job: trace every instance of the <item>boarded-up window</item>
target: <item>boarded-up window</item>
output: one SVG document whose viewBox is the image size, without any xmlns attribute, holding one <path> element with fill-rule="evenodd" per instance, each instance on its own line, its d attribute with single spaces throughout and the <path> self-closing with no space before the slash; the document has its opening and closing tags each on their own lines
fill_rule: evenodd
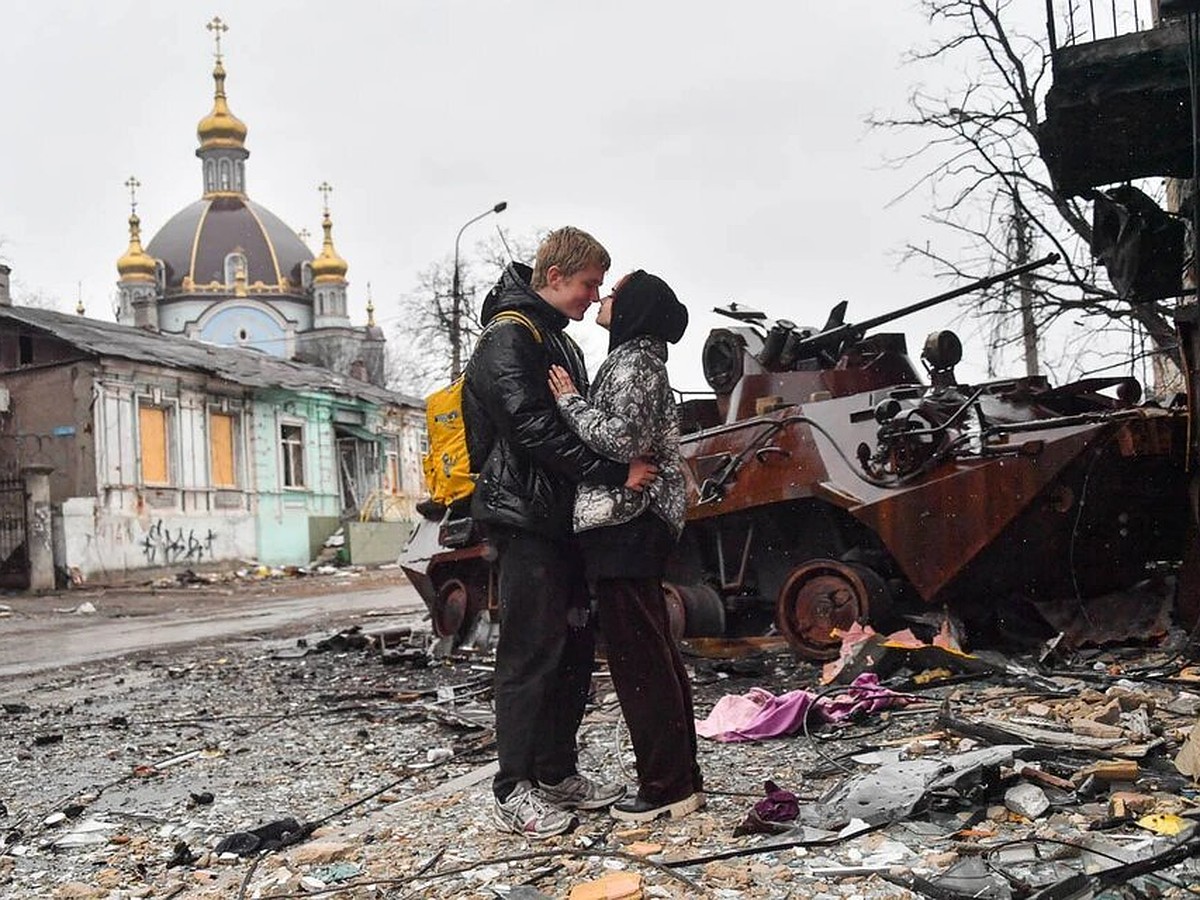
<svg viewBox="0 0 1200 900">
<path fill-rule="evenodd" d="M 235 416 L 219 413 L 211 413 L 210 418 L 210 452 L 213 487 L 237 487 L 235 444 Z"/>
<path fill-rule="evenodd" d="M 139 406 L 139 432 L 142 481 L 148 484 L 166 484 L 170 482 L 168 458 L 167 425 L 167 411 L 163 408 Z"/>
<path fill-rule="evenodd" d="M 280 438 L 282 454 L 283 478 L 283 486 L 288 487 L 305 487 L 304 462 L 304 439 L 302 426 L 283 424 L 280 428 Z"/>
</svg>

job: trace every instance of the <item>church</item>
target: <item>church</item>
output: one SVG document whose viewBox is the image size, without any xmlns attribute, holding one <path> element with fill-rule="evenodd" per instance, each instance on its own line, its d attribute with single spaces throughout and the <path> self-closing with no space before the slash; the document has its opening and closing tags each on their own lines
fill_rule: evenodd
<svg viewBox="0 0 1200 900">
<path fill-rule="evenodd" d="M 384 338 L 368 302 L 366 325 L 353 325 L 347 312 L 348 264 L 335 250 L 326 184 L 321 252 L 314 256 L 300 236 L 246 194 L 247 127 L 229 110 L 219 38 L 225 26 L 216 18 L 208 26 L 218 37 L 212 110 L 197 125 L 202 196 L 172 216 L 144 246 L 132 177 L 128 248 L 118 261 L 119 324 L 51 310 L 12 305 L 6 265 L 0 269 L 0 526 L 0 584 L 39 590 L 70 580 L 117 580 L 164 567 L 238 564 L 249 558 L 269 566 L 306 566 L 339 529 L 348 562 L 368 564 L 395 560 L 423 493 L 424 403 L 384 387 Z"/>
<path fill-rule="evenodd" d="M 316 365 L 383 387 L 385 372 L 385 338 L 369 302 L 366 326 L 352 325 L 347 309 L 348 265 L 334 247 L 328 183 L 320 186 L 325 198 L 322 248 L 315 257 L 301 237 L 268 209 L 250 199 L 247 192 L 247 126 L 231 112 L 225 88 L 226 75 L 219 41 L 227 27 L 218 17 L 208 24 L 216 39 L 213 107 L 196 126 L 202 185 L 202 196 L 173 215 L 144 246 L 136 206 L 136 179 L 127 182 L 133 200 L 127 251 L 118 259 L 118 321 L 144 329 L 227 346 L 242 346 L 282 358 Z"/>
</svg>

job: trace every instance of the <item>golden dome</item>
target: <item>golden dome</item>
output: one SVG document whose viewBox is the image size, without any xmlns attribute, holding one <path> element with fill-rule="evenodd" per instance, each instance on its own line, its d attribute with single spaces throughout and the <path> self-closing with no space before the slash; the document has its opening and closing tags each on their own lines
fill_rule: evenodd
<svg viewBox="0 0 1200 900">
<path fill-rule="evenodd" d="M 248 130 L 246 125 L 230 112 L 227 104 L 224 84 L 226 75 L 222 62 L 218 59 L 213 71 L 215 86 L 214 103 L 212 111 L 198 123 L 197 130 L 201 150 L 217 148 L 244 148 L 244 143 Z"/>
<path fill-rule="evenodd" d="M 129 218 L 130 238 L 128 249 L 117 261 L 117 267 L 123 282 L 155 282 L 156 262 L 143 248 L 140 239 L 140 220 L 134 212 Z"/>
<path fill-rule="evenodd" d="M 316 283 L 326 283 L 344 280 L 348 270 L 348 263 L 338 255 L 334 247 L 332 237 L 332 223 L 328 210 L 325 210 L 322 226 L 324 231 L 324 238 L 322 250 L 319 256 L 312 261 L 311 268 Z"/>
</svg>

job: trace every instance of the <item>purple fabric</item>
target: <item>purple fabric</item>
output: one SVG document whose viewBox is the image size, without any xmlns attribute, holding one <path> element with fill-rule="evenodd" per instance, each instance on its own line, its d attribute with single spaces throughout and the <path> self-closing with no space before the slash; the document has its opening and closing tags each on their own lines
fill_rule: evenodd
<svg viewBox="0 0 1200 900">
<path fill-rule="evenodd" d="M 819 697 L 810 691 L 800 690 L 777 696 L 762 688 L 753 688 L 744 696 L 727 695 L 719 700 L 708 717 L 696 723 L 697 735 L 724 742 L 755 741 L 797 733 L 803 726 L 805 713 L 811 706 L 815 707 L 809 717 L 810 726 L 817 723 L 842 721 L 859 713 L 872 713 L 907 704 L 910 698 L 880 686 L 876 674 L 868 672 L 858 676 L 850 686 L 836 696 L 824 695 Z"/>
<path fill-rule="evenodd" d="M 779 823 L 793 820 L 799 815 L 799 807 L 797 798 L 794 793 L 779 788 L 777 784 L 772 781 L 765 781 L 766 797 L 755 804 L 753 808 L 754 813 L 764 822 Z"/>
<path fill-rule="evenodd" d="M 791 792 L 779 788 L 777 784 L 768 780 L 764 787 L 767 796 L 756 803 L 747 815 L 744 821 L 737 826 L 733 833 L 735 837 L 752 834 L 778 834 L 786 832 L 791 828 L 791 823 L 799 816 L 799 806 L 797 797 Z"/>
</svg>

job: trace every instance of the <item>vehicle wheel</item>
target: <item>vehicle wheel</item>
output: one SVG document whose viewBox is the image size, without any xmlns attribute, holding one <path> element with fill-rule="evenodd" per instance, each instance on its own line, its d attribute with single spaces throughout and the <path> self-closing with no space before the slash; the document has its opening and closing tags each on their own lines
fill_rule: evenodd
<svg viewBox="0 0 1200 900">
<path fill-rule="evenodd" d="M 433 630 L 438 637 L 453 637 L 457 635 L 465 620 L 469 599 L 469 591 L 467 585 L 458 578 L 449 578 L 439 586 L 431 617 Z"/>
<path fill-rule="evenodd" d="M 671 635 L 677 642 L 684 637 L 723 636 L 725 628 L 725 610 L 719 594 L 712 588 L 706 585 L 681 585 L 663 581 L 663 587 Z"/>
<path fill-rule="evenodd" d="M 888 607 L 889 593 L 884 579 L 866 566 L 819 558 L 800 565 L 791 572 L 779 593 L 776 605 L 776 625 L 799 655 L 812 660 L 829 660 L 837 657 L 842 640 L 833 634 L 834 630 L 846 631 L 856 623 L 868 623 L 873 615 L 879 617 Z"/>
</svg>

